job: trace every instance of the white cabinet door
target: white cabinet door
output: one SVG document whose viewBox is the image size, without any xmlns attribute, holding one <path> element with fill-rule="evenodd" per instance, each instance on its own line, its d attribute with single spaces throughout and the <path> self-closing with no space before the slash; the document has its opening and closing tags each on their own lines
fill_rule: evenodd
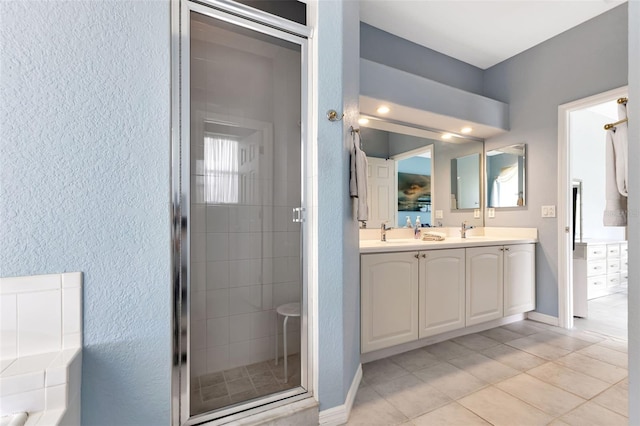
<svg viewBox="0 0 640 426">
<path fill-rule="evenodd" d="M 381 223 L 389 222 L 389 226 L 397 227 L 396 208 L 395 194 L 397 190 L 395 187 L 395 161 L 371 157 L 368 160 L 368 174 L 367 189 L 369 212 L 369 218 L 367 221 L 367 227 L 375 229 L 380 227 Z"/>
<path fill-rule="evenodd" d="M 361 352 L 363 353 L 388 347 L 418 339 L 418 267 L 417 252 L 403 252 L 401 253 L 367 254 L 361 256 Z"/>
<path fill-rule="evenodd" d="M 503 246 L 487 247 L 466 248 L 466 327 L 503 317 Z"/>
<path fill-rule="evenodd" d="M 449 249 L 447 250 L 434 250 L 420 253 L 419 306 L 419 337 L 422 338 L 465 327 L 465 249 Z"/>
<path fill-rule="evenodd" d="M 535 309 L 535 244 L 521 244 L 504 246 L 504 315 L 506 316 L 531 311 Z"/>
</svg>

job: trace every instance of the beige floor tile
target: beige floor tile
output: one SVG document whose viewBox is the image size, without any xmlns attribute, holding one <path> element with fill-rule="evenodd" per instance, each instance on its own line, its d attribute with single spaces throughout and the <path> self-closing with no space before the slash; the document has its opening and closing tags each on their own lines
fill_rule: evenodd
<svg viewBox="0 0 640 426">
<path fill-rule="evenodd" d="M 459 368 L 488 383 L 496 383 L 512 376 L 517 375 L 519 371 L 492 359 L 481 354 L 476 353 L 474 354 L 452 359 L 448 362 Z"/>
<path fill-rule="evenodd" d="M 538 333 L 542 331 L 543 329 L 539 327 L 540 323 L 536 323 L 532 321 L 523 320 L 525 321 L 520 321 L 509 324 L 501 327 L 504 329 L 523 335 L 528 335 Z"/>
<path fill-rule="evenodd" d="M 454 402 L 430 412 L 412 420 L 412 424 L 416 426 L 472 426 L 491 425 L 484 420 L 457 403 Z"/>
<path fill-rule="evenodd" d="M 593 344 L 592 342 L 585 341 L 577 338 L 564 335 L 556 333 L 550 332 L 545 331 L 545 332 L 535 334 L 528 336 L 542 343 L 544 343 L 564 349 L 571 351 L 576 351 L 584 348 Z"/>
<path fill-rule="evenodd" d="M 524 337 L 524 335 L 499 327 L 492 329 L 479 333 L 492 339 L 502 343 Z"/>
<path fill-rule="evenodd" d="M 418 349 L 396 355 L 389 358 L 390 360 L 399 365 L 406 370 L 410 372 L 416 371 L 436 364 L 442 362 L 422 348 Z"/>
<path fill-rule="evenodd" d="M 433 410 L 451 402 L 451 398 L 424 382 L 412 375 L 408 375 L 394 379 L 382 384 L 374 385 L 375 391 L 384 398 L 407 417 L 412 418 Z"/>
<path fill-rule="evenodd" d="M 524 338 L 514 340 L 505 343 L 508 345 L 527 352 L 539 357 L 549 360 L 554 360 L 570 353 L 570 351 L 559 347 L 540 342 L 529 336 Z"/>
<path fill-rule="evenodd" d="M 592 399 L 592 401 L 602 406 L 626 417 L 628 417 L 628 382 L 625 380 L 613 386 L 604 392 Z"/>
<path fill-rule="evenodd" d="M 610 386 L 608 383 L 586 375 L 555 363 L 551 362 L 527 371 L 527 374 L 531 375 L 543 381 L 563 389 L 586 399 L 590 399 Z"/>
<path fill-rule="evenodd" d="M 452 399 L 456 399 L 460 398 L 487 386 L 487 383 L 462 370 L 448 363 L 442 363 L 413 373 L 416 377 L 447 395 Z"/>
<path fill-rule="evenodd" d="M 428 352 L 436 357 L 441 360 L 448 360 L 453 358 L 460 357 L 466 355 L 473 354 L 474 352 L 467 348 L 452 341 L 445 341 L 440 343 L 439 343 L 428 346 L 424 348 Z"/>
<path fill-rule="evenodd" d="M 492 386 L 479 391 L 457 401 L 466 408 L 487 421 L 496 426 L 501 426 L 526 425 L 530 426 L 541 425 L 546 425 L 554 418 L 547 414 L 516 398 Z"/>
<path fill-rule="evenodd" d="M 628 353 L 628 342 L 624 340 L 616 339 L 611 338 L 611 339 L 604 340 L 598 344 L 601 346 L 621 352 L 626 353 Z"/>
<path fill-rule="evenodd" d="M 595 344 L 580 350 L 578 353 L 615 365 L 624 368 L 628 368 L 628 355 L 624 353 L 602 346 L 599 344 Z"/>
<path fill-rule="evenodd" d="M 520 374 L 520 375 L 510 378 L 499 383 L 495 386 L 543 411 L 551 416 L 556 417 L 563 415 L 585 402 L 585 400 L 579 397 L 547 383 L 541 381 L 527 374 Z"/>
<path fill-rule="evenodd" d="M 383 398 L 371 387 L 366 387 L 358 391 L 356 395 L 353 407 L 351 411 L 347 425 L 376 426 L 389 426 L 402 424 L 409 419 Z"/>
<path fill-rule="evenodd" d="M 514 348 L 510 346 L 501 344 L 485 350 L 481 352 L 484 355 L 510 367 L 520 371 L 525 371 L 543 364 L 548 361 L 524 351 Z"/>
<path fill-rule="evenodd" d="M 369 363 L 363 364 L 363 380 L 368 384 L 373 385 L 386 382 L 395 378 L 409 374 L 409 372 L 395 363 L 388 359 L 383 359 L 375 361 Z"/>
<path fill-rule="evenodd" d="M 573 426 L 624 426 L 628 425 L 628 419 L 593 402 L 590 401 L 560 418 L 561 421 Z"/>
<path fill-rule="evenodd" d="M 471 334 L 469 335 L 463 336 L 453 339 L 453 341 L 466 347 L 474 351 L 481 351 L 488 348 L 495 346 L 499 344 L 499 342 L 495 340 L 480 334 Z"/>
<path fill-rule="evenodd" d="M 594 358 L 574 352 L 555 361 L 555 362 L 574 370 L 612 384 L 616 383 L 623 379 L 628 375 L 628 371 L 626 369 L 612 365 Z"/>
</svg>

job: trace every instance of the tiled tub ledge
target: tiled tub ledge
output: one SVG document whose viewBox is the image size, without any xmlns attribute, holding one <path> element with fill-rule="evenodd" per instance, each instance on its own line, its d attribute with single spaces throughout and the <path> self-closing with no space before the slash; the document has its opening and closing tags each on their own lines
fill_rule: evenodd
<svg viewBox="0 0 640 426">
<path fill-rule="evenodd" d="M 3 423 L 10 421 L 8 416 L 18 413 L 28 413 L 26 425 L 80 425 L 80 417 L 82 354 L 82 273 L 70 273 L 4 278 L 0 278 L 0 411 Z"/>
</svg>

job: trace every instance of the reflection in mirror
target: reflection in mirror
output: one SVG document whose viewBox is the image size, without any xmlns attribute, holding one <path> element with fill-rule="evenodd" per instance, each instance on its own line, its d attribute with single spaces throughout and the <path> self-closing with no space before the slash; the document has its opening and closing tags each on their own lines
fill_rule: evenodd
<svg viewBox="0 0 640 426">
<path fill-rule="evenodd" d="M 371 119 L 366 127 L 363 123 L 360 131 L 363 149 L 367 155 L 369 166 L 369 219 L 366 224 L 367 228 L 377 228 L 383 222 L 393 227 L 406 227 L 407 215 L 414 226 L 418 215 L 422 226 L 459 226 L 462 221 L 474 226 L 483 226 L 483 215 L 475 219 L 473 211 L 450 209 L 450 188 L 451 159 L 472 155 L 476 155 L 475 178 L 479 187 L 475 208 L 481 208 L 481 188 L 480 160 L 483 150 L 483 142 L 475 140 L 461 138 L 453 142 L 442 141 L 437 133 L 401 124 Z"/>
<path fill-rule="evenodd" d="M 480 154 L 478 153 L 451 159 L 451 183 L 450 206 L 451 210 L 462 209 L 478 209 L 480 206 Z"/>
<path fill-rule="evenodd" d="M 488 151 L 486 155 L 487 187 L 487 207 L 516 207 L 525 206 L 525 196 L 526 192 L 525 177 L 525 164 L 526 144 L 517 144 L 502 148 Z"/>
</svg>

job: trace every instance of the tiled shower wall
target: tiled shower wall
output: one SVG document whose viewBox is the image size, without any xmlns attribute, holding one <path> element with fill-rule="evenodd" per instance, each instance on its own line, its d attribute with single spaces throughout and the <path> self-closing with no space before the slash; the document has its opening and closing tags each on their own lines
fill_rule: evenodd
<svg viewBox="0 0 640 426">
<path fill-rule="evenodd" d="M 259 154 L 258 176 L 246 186 L 250 190 L 240 191 L 239 204 L 207 204 L 201 194 L 206 181 L 202 165 L 204 148 L 202 137 L 192 130 L 191 157 L 192 169 L 191 233 L 191 375 L 195 376 L 272 359 L 275 355 L 275 332 L 279 333 L 279 352 L 282 357 L 282 316 L 276 321 L 275 309 L 281 304 L 301 300 L 300 225 L 292 222 L 292 208 L 300 206 L 300 100 L 288 100 L 292 90 L 299 94 L 299 54 L 287 50 L 268 60 L 263 56 L 245 55 L 242 72 L 236 73 L 237 81 L 224 83 L 247 93 L 245 98 L 260 93 L 274 93 L 268 101 L 279 106 L 275 109 L 261 98 L 244 110 L 245 121 L 264 130 L 244 139 L 250 141 L 240 147 Z M 205 115 L 220 115 L 221 111 L 198 99 L 214 98 L 227 108 L 239 94 L 224 100 L 219 88 L 205 76 L 192 71 L 192 111 L 201 108 Z M 300 342 L 299 320 L 291 318 L 288 323 L 288 353 L 298 353 Z M 192 46 L 192 54 L 206 58 L 216 54 L 214 45 L 195 42 Z M 264 82 L 265 87 L 256 87 L 256 82 Z"/>
</svg>

